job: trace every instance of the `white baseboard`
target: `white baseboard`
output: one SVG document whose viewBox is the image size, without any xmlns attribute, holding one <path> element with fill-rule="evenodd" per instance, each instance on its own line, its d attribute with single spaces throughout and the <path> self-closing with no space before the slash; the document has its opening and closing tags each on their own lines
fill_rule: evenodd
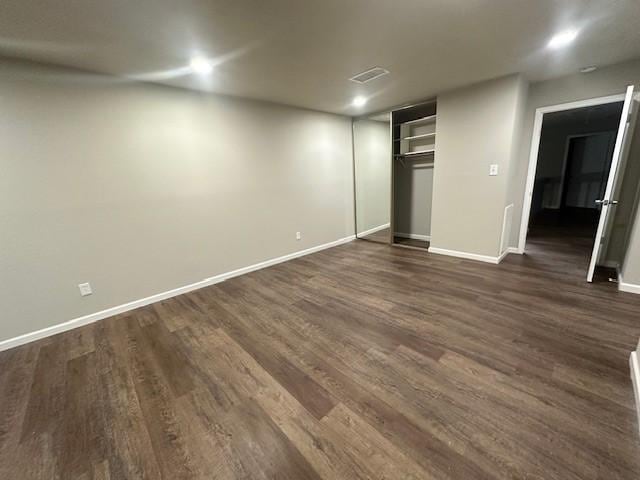
<svg viewBox="0 0 640 480">
<path fill-rule="evenodd" d="M 8 339 L 0 342 L 0 352 L 50 336 L 70 330 L 119 314 L 192 291 L 224 281 L 228 279 L 261 269 L 349 242 L 355 239 L 355 234 L 338 240 L 268 260 L 235 270 L 217 275 L 198 282 L 136 300 L 64 322 L 56 325 Z"/>
<path fill-rule="evenodd" d="M 625 283 L 619 280 L 618 285 L 618 289 L 623 292 L 633 293 L 636 294 L 640 294 L 640 285 L 635 284 Z"/>
<path fill-rule="evenodd" d="M 385 229 L 390 228 L 390 223 L 386 223 L 388 224 L 381 225 L 370 229 L 359 233 L 357 236 L 360 238 L 377 232 Z"/>
<path fill-rule="evenodd" d="M 511 254 L 518 254 L 523 255 L 524 253 L 524 251 L 519 249 L 518 247 L 508 247 L 507 252 Z"/>
<path fill-rule="evenodd" d="M 504 258 L 510 253 L 508 248 L 507 247 L 497 258 L 497 264 L 501 263 Z"/>
<path fill-rule="evenodd" d="M 618 290 L 620 291 L 629 293 L 640 294 L 640 285 L 637 284 L 625 283 L 621 273 L 618 270 Z"/>
<path fill-rule="evenodd" d="M 504 253 L 499 256 L 490 256 L 459 251 L 445 249 L 432 247 L 429 247 L 428 252 L 438 254 L 473 260 L 494 264 L 499 264 L 502 260 L 509 252 L 507 249 Z"/>
<path fill-rule="evenodd" d="M 402 238 L 412 239 L 424 241 L 430 241 L 432 236 L 428 235 L 424 235 L 408 233 L 394 232 L 394 236 L 396 236 Z"/>
<path fill-rule="evenodd" d="M 640 364 L 638 360 L 638 356 L 637 351 L 631 353 L 629 361 L 630 365 L 630 373 L 632 381 L 635 399 L 638 418 L 638 422 L 639 426 L 640 426 Z M 640 428 L 639 429 L 640 434 Z"/>
</svg>

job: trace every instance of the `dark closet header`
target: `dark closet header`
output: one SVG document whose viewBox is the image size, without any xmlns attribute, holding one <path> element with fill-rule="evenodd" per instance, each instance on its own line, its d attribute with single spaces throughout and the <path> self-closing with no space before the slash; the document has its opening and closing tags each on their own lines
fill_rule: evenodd
<svg viewBox="0 0 640 480">
<path fill-rule="evenodd" d="M 435 115 L 437 110 L 437 102 L 430 102 L 428 103 L 422 104 L 406 108 L 392 112 L 393 124 L 395 125 L 408 122 Z"/>
</svg>

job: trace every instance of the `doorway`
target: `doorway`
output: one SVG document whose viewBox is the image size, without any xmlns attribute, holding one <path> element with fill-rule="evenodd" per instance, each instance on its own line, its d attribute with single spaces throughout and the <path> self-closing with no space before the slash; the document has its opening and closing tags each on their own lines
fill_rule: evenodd
<svg viewBox="0 0 640 480">
<path fill-rule="evenodd" d="M 607 260 L 603 254 L 606 249 L 607 236 L 621 180 L 629 136 L 627 132 L 635 117 L 631 113 L 634 109 L 634 88 L 629 86 L 626 95 L 617 96 L 537 109 L 521 229 L 519 250 L 560 269 L 564 273 L 574 273 L 592 282 L 596 265 L 606 265 Z"/>
</svg>

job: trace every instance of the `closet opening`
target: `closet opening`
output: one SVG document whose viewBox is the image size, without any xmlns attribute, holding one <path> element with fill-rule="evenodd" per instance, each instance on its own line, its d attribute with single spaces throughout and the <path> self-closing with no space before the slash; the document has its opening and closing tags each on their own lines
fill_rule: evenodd
<svg viewBox="0 0 640 480">
<path fill-rule="evenodd" d="M 535 261 L 547 263 L 561 274 L 575 275 L 593 281 L 594 277 L 605 281 L 616 276 L 615 270 L 624 252 L 615 251 L 623 248 L 625 231 L 614 229 L 614 223 L 629 225 L 630 211 L 627 204 L 622 210 L 624 218 L 616 210 L 622 196 L 630 196 L 624 203 L 635 204 L 637 182 L 623 193 L 621 188 L 628 169 L 627 161 L 635 121 L 633 91 L 631 87 L 626 96 L 584 106 L 568 105 L 553 111 L 538 113 L 536 121 L 540 120 L 538 145 L 532 145 L 532 161 L 535 147 L 537 150 L 533 173 L 530 165 L 528 197 L 529 211 L 526 219 L 526 197 L 520 248 Z"/>
<path fill-rule="evenodd" d="M 392 112 L 393 159 L 392 164 L 392 243 L 396 246 L 411 248 L 429 249 L 431 237 L 431 219 L 433 184 L 433 175 L 436 157 L 436 137 L 437 105 L 434 100 L 421 104 L 403 108 Z"/>
</svg>

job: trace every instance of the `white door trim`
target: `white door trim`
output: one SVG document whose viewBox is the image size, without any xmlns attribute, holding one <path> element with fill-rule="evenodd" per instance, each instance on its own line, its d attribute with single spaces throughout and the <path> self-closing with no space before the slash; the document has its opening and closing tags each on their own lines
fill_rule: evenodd
<svg viewBox="0 0 640 480">
<path fill-rule="evenodd" d="M 527 180 L 524 195 L 519 237 L 518 248 L 519 253 L 523 253 L 525 249 L 526 241 L 535 177 L 542 130 L 543 118 L 545 114 L 599 105 L 624 101 L 626 94 L 620 94 L 577 101 L 537 108 L 535 114 L 530 153 L 529 158 Z"/>
</svg>

